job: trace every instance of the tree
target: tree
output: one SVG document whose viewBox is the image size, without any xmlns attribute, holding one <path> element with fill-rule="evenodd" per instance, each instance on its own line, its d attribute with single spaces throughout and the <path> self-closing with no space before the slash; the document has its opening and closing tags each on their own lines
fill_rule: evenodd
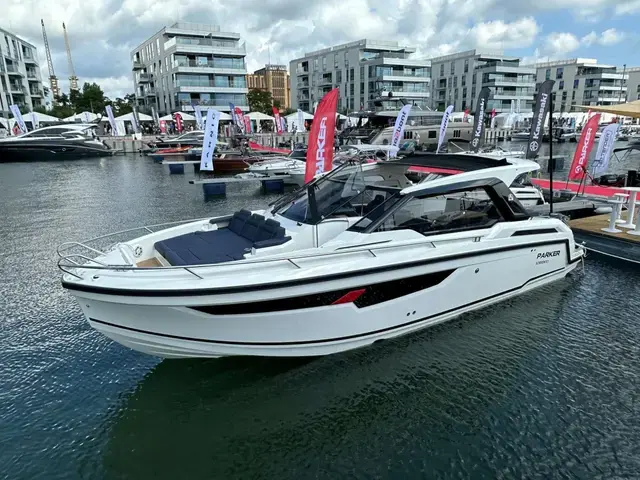
<svg viewBox="0 0 640 480">
<path fill-rule="evenodd" d="M 95 113 L 99 113 L 103 111 L 105 106 L 107 97 L 104 96 L 104 92 L 98 84 L 85 82 L 82 88 L 82 92 L 71 92 L 71 95 L 74 101 L 73 105 L 78 113 L 85 111 L 90 111 Z"/>
<path fill-rule="evenodd" d="M 250 111 L 255 112 L 260 112 L 264 113 L 268 115 L 272 115 L 272 109 L 273 101 L 271 93 L 267 91 L 259 89 L 251 89 L 247 95 Z"/>
</svg>

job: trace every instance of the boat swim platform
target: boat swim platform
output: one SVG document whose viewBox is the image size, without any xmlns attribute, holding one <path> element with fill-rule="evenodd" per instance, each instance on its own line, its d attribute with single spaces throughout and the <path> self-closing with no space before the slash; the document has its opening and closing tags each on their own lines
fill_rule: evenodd
<svg viewBox="0 0 640 480">
<path fill-rule="evenodd" d="M 572 213 L 585 213 L 592 215 L 597 209 L 604 208 L 611 209 L 611 204 L 603 200 L 584 198 L 578 198 L 573 200 L 563 201 L 555 201 L 553 204 L 553 213 L 562 214 L 571 217 Z M 544 203 L 546 204 L 527 207 L 527 211 L 536 216 L 548 216 L 550 213 L 550 204 Z"/>
<path fill-rule="evenodd" d="M 601 230 L 609 225 L 610 215 L 606 214 L 571 220 L 568 223 L 573 232 L 576 243 L 581 244 L 589 251 L 640 265 L 640 236 L 628 235 L 629 230 L 616 225 L 621 232 L 617 233 L 606 232 Z"/>
</svg>

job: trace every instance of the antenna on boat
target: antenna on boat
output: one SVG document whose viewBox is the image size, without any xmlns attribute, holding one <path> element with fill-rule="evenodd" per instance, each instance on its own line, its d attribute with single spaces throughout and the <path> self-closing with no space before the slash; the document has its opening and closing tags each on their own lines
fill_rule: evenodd
<svg viewBox="0 0 640 480">
<path fill-rule="evenodd" d="M 553 174 L 555 163 L 553 157 L 553 100 L 554 96 L 553 91 L 549 96 L 550 105 L 549 112 L 549 158 L 548 165 L 549 163 L 550 196 L 549 200 L 550 214 L 551 216 L 553 213 Z"/>
</svg>

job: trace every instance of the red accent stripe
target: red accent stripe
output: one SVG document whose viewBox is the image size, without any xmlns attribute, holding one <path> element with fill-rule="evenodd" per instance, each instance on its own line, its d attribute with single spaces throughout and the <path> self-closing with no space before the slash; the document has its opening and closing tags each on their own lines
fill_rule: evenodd
<svg viewBox="0 0 640 480">
<path fill-rule="evenodd" d="M 554 180 L 553 185 L 555 191 L 567 189 L 577 193 L 579 186 L 582 193 L 583 189 L 587 195 L 593 195 L 605 197 L 611 197 L 616 193 L 629 193 L 617 187 L 610 187 L 594 185 L 587 185 L 585 190 L 584 184 L 580 187 L 579 183 Z M 539 179 L 535 178 L 531 180 L 533 184 L 545 189 L 549 189 L 550 185 L 550 181 L 547 179 Z"/>
<path fill-rule="evenodd" d="M 414 172 L 429 173 L 440 174 L 444 174 L 455 175 L 463 172 L 460 170 L 450 169 L 431 167 L 411 166 L 407 171 Z"/>
<path fill-rule="evenodd" d="M 352 303 L 358 299 L 361 295 L 365 293 L 366 289 L 360 289 L 351 291 L 344 295 L 340 298 L 332 303 L 332 305 L 336 305 L 348 303 Z"/>
</svg>

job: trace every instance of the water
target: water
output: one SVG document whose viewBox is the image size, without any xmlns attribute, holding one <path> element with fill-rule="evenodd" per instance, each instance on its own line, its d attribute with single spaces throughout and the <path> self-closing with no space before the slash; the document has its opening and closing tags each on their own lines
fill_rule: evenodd
<svg viewBox="0 0 640 480">
<path fill-rule="evenodd" d="M 86 238 L 129 227 L 218 214 L 244 206 L 257 207 L 270 200 L 252 186 L 229 186 L 227 198 L 204 203 L 200 188 L 188 185 L 185 176 L 169 176 L 164 167 L 140 157 L 62 163 L 0 164 L 0 199 L 3 214 L 0 234 L 0 478 L 20 479 L 95 478 L 416 478 L 497 478 L 574 476 L 580 478 L 638 477 L 640 471 L 640 310 L 640 272 L 629 267 L 588 257 L 585 271 L 563 281 L 428 330 L 359 351 L 310 360 L 233 358 L 220 360 L 164 361 L 128 350 L 92 331 L 75 302 L 60 286 L 54 247 L 63 241 Z"/>
</svg>

